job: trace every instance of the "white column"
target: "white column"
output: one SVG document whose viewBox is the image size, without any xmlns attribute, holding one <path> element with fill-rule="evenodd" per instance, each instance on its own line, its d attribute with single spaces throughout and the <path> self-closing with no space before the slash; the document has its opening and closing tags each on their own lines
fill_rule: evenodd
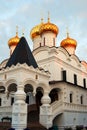
<svg viewBox="0 0 87 130">
<path fill-rule="evenodd" d="M 42 106 L 40 108 L 40 123 L 45 127 L 48 129 L 49 128 L 52 126 L 52 109 L 49 103 L 51 102 L 51 100 L 49 96 L 48 97 L 48 92 L 45 92 L 44 95 L 41 100 L 42 104 Z"/>
<path fill-rule="evenodd" d="M 12 128 L 15 128 L 15 130 L 25 130 L 23 129 L 27 127 L 27 104 L 25 102 L 26 95 L 24 91 L 24 88 L 22 84 L 19 84 L 17 88 L 18 88 L 17 92 L 15 94 L 15 101 L 13 105 L 12 116 Z"/>
<path fill-rule="evenodd" d="M 29 105 L 34 104 L 35 104 L 35 95 L 34 97 L 32 92 L 28 92 L 29 98 Z"/>
</svg>

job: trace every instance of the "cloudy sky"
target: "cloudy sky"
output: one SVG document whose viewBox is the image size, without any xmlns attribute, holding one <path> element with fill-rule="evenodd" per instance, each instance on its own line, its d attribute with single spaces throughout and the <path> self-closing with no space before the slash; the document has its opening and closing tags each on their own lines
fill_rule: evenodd
<svg viewBox="0 0 87 130">
<path fill-rule="evenodd" d="M 8 40 L 13 37 L 15 36 L 16 28 L 17 25 L 19 28 L 19 37 L 23 36 L 22 35 L 22 30 L 24 30 L 25 36 L 32 50 L 32 41 L 30 38 L 30 31 L 32 28 L 33 27 L 41 22 L 41 18 L 43 17 L 44 18 L 44 22 L 47 22 L 48 12 L 49 11 L 50 12 L 50 16 L 51 22 L 57 25 L 59 29 L 59 32 L 57 40 L 57 46 L 59 46 L 61 41 L 65 38 L 66 38 L 66 28 L 68 27 L 69 32 L 71 37 L 77 41 L 78 45 L 77 44 L 76 54 L 80 59 L 81 60 L 86 60 L 87 62 L 87 0 L 0 0 L 0 62 L 5 59 L 9 57 L 9 53 Z"/>
</svg>

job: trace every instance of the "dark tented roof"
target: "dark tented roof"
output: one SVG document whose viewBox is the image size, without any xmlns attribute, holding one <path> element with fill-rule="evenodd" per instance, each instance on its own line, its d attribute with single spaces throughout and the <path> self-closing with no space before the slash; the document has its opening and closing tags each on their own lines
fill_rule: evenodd
<svg viewBox="0 0 87 130">
<path fill-rule="evenodd" d="M 18 63 L 22 64 L 25 63 L 29 66 L 31 66 L 31 65 L 35 68 L 39 67 L 38 66 L 31 51 L 29 46 L 25 38 L 23 37 L 22 37 L 19 42 L 14 51 L 7 63 L 5 67 L 5 68 L 8 67 L 13 66 L 11 65 L 16 65 Z"/>
</svg>

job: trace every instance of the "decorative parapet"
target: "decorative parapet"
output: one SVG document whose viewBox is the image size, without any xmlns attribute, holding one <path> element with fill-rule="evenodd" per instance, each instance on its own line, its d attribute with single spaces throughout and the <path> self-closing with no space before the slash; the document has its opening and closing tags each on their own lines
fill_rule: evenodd
<svg viewBox="0 0 87 130">
<path fill-rule="evenodd" d="M 35 71 L 35 70 L 39 73 L 43 73 L 45 75 L 50 75 L 50 73 L 49 72 L 44 70 L 43 68 L 39 68 L 39 67 L 35 69 L 33 66 L 28 66 L 26 63 L 22 64 L 18 63 L 15 67 L 15 65 L 13 65 L 10 67 L 5 68 L 1 69 L 0 74 L 6 72 L 14 70 L 21 68 L 23 68 L 31 71 Z"/>
<path fill-rule="evenodd" d="M 53 119 L 58 115 L 64 112 L 64 111 L 68 111 L 79 112 L 84 112 L 85 113 L 86 112 L 87 114 L 87 105 L 76 104 L 64 102 L 63 103 L 60 99 L 59 101 L 55 101 L 55 102 L 51 104 L 52 109 Z"/>
<path fill-rule="evenodd" d="M 4 69 L 4 67 L 0 72 L 0 82 L 9 81 L 7 80 L 13 79 L 18 80 L 20 76 L 20 80 L 23 80 L 21 81 L 25 80 L 26 77 L 26 79 L 31 78 L 33 80 L 37 79 L 40 80 L 40 81 L 48 84 L 48 81 L 50 77 L 50 73 L 49 72 L 44 70 L 45 69 L 37 68 L 36 69 L 32 66 L 28 66 L 25 62 L 24 64 L 19 64 L 19 62 L 16 66 L 12 65 L 11 67 L 8 67 Z M 24 73 L 25 76 L 23 76 Z"/>
<path fill-rule="evenodd" d="M 87 112 L 87 105 L 79 104 L 68 103 L 64 102 L 63 104 L 64 108 L 64 112 L 65 110 L 68 111 L 66 110 L 70 111 L 74 111 L 83 112 Z"/>
</svg>

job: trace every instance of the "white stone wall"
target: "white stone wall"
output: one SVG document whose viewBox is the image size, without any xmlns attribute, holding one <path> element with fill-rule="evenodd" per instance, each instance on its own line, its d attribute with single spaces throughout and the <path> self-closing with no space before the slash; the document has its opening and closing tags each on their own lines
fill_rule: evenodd
<svg viewBox="0 0 87 130">
<path fill-rule="evenodd" d="M 33 39 L 33 50 L 34 50 L 39 47 L 40 47 L 41 39 L 40 35 L 36 37 Z"/>
<path fill-rule="evenodd" d="M 44 47 L 41 49 L 39 49 L 33 52 L 34 55 L 36 60 L 41 67 L 45 68 L 45 70 L 48 70 L 51 74 L 50 80 L 62 80 L 62 76 L 61 74 L 62 70 L 66 70 L 66 74 L 67 78 L 66 78 L 68 82 L 74 83 L 74 74 L 78 75 L 77 76 L 77 85 L 82 86 L 83 86 L 83 79 L 85 78 L 87 82 L 87 73 L 87 72 L 84 65 L 82 65 L 77 57 L 73 55 L 71 56 L 70 57 L 66 50 L 60 47 L 61 48 L 55 48 L 55 47 L 48 49 L 50 48 L 46 47 L 48 48 Z M 86 82 L 86 87 L 87 85 L 87 84 Z"/>
<path fill-rule="evenodd" d="M 55 46 L 56 44 L 56 34 L 53 33 L 49 31 L 48 31 L 42 34 L 42 46 L 44 46 L 44 37 L 45 39 L 45 45 L 50 47 L 54 46 L 54 42 L 53 39 L 55 39 Z"/>
<path fill-rule="evenodd" d="M 83 113 L 70 111 L 71 112 L 65 112 L 62 114 L 56 117 L 54 121 L 53 120 L 54 125 L 56 125 L 61 129 L 63 127 L 70 127 L 68 126 L 72 127 L 76 127 L 76 125 L 83 125 L 83 123 L 85 127 L 87 124 L 87 113 Z"/>
</svg>

